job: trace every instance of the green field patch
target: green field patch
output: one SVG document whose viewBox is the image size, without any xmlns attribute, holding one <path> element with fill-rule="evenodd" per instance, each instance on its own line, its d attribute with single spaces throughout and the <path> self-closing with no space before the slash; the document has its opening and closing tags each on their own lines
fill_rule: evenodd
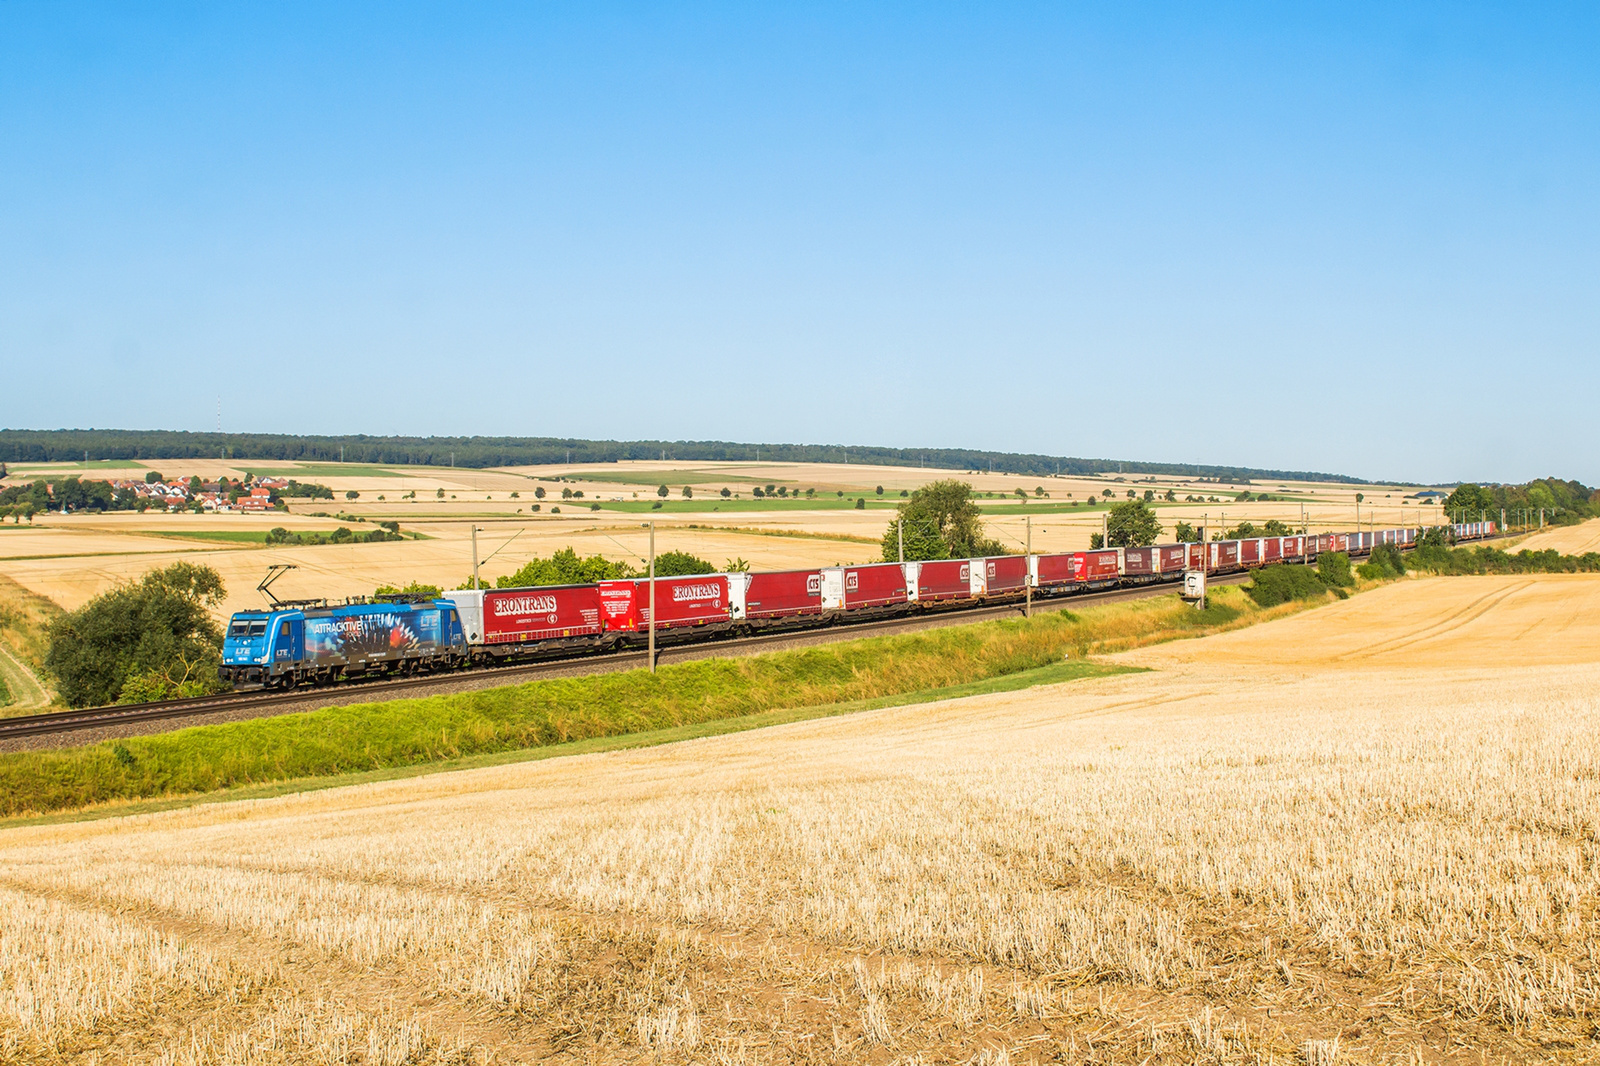
<svg viewBox="0 0 1600 1066">
<path fill-rule="evenodd" d="M 265 545 L 267 530 L 226 530 L 204 531 L 187 530 L 153 531 L 138 531 L 142 534 L 163 538 L 173 538 L 188 541 L 211 542 L 229 544 L 248 544 Z"/>
<path fill-rule="evenodd" d="M 586 509 L 590 503 L 598 503 L 601 510 L 629 513 L 712 513 L 790 511 L 837 511 L 861 509 L 892 510 L 901 500 L 897 497 L 878 498 L 866 494 L 866 508 L 857 508 L 854 495 L 841 499 L 831 495 L 808 499 L 801 497 L 765 497 L 758 499 L 727 499 L 708 495 L 689 499 L 680 496 L 622 501 L 591 499 L 553 500 L 548 497 L 543 502 L 547 509 L 552 505 L 562 507 L 562 513 Z"/>
<path fill-rule="evenodd" d="M 195 544 L 191 543 L 190 547 L 167 549 L 153 547 L 147 550 L 103 552 L 82 552 L 12 556 L 0 556 L 0 562 L 31 561 L 58 559 L 90 559 L 129 556 L 145 556 L 166 554 L 170 552 L 195 553 L 203 553 L 221 549 L 227 546 L 221 543 L 208 547 L 203 544 Z"/>
<path fill-rule="evenodd" d="M 724 480 L 731 486 L 735 484 L 764 486 L 768 484 L 793 484 L 793 481 L 776 478 L 764 478 L 741 472 L 716 469 L 673 469 L 648 471 L 576 471 L 560 477 L 572 481 L 636 485 L 654 487 L 664 484 L 681 486 L 685 484 L 699 485 Z M 550 483 L 555 482 L 557 475 L 541 478 L 534 475 L 523 475 Z"/>
<path fill-rule="evenodd" d="M 979 506 L 985 515 L 1057 514 L 1078 512 L 1086 514 L 1101 511 L 1103 507 L 1091 508 L 1083 504 L 1074 504 L 1068 501 L 1044 500 L 1024 504 L 1015 499 L 1010 502 L 978 498 L 973 501 Z"/>
<path fill-rule="evenodd" d="M 423 474 L 439 474 L 452 469 L 436 467 L 414 467 L 403 470 L 372 464 L 309 463 L 304 465 L 285 466 L 257 465 L 248 461 L 231 462 L 235 468 L 257 476 L 293 478 L 299 480 L 309 477 L 382 477 L 402 478 L 419 476 Z"/>
<path fill-rule="evenodd" d="M 34 466 L 25 466 L 14 464 L 9 466 L 6 481 L 29 480 L 39 477 L 49 478 L 73 476 L 89 476 L 99 471 L 111 471 L 141 469 L 147 468 L 150 464 L 141 461 L 113 459 L 109 460 L 93 460 L 86 464 L 81 462 Z"/>
</svg>

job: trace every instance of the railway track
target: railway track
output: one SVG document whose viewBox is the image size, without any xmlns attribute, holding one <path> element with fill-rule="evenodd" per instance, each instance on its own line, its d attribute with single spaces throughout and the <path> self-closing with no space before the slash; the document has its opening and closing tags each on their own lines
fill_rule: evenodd
<svg viewBox="0 0 1600 1066">
<path fill-rule="evenodd" d="M 485 688 L 514 683 L 554 673 L 598 673 L 646 665 L 648 656 L 643 650 L 566 657 L 419 677 L 347 683 L 323 689 L 302 689 L 285 692 L 240 692 L 214 696 L 53 712 L 0 719 L 0 740 L 128 724 L 199 717 L 246 707 L 253 709 L 284 705 L 329 703 L 357 695 L 362 701 L 398 698 L 482 679 Z M 889 632 L 906 632 L 945 625 L 962 624 L 1015 615 L 1023 608 L 1020 602 L 953 609 L 869 621 L 665 646 L 658 650 L 658 661 L 667 655 L 674 661 L 748 654 L 770 645 L 812 646 Z M 1058 609 L 1064 605 L 1115 602 L 1173 593 L 1171 582 L 1035 599 L 1037 609 Z M 1243 583 L 1250 575 L 1246 572 L 1211 579 L 1214 585 Z"/>
</svg>

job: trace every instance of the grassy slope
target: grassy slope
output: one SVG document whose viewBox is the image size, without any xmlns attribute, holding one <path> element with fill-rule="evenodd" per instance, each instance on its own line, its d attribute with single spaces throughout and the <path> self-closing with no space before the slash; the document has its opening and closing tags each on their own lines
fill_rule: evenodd
<svg viewBox="0 0 1600 1066">
<path fill-rule="evenodd" d="M 85 809 L 69 809 L 51 814 L 0 818 L 3 825 L 47 824 L 137 814 L 199 804 L 254 799 L 453 771 L 593 753 L 648 747 L 878 709 L 1018 690 L 1137 670 L 1097 662 L 1069 660 L 987 680 L 872 699 L 777 710 L 634 733 L 603 736 L 560 744 L 463 756 L 426 763 L 314 777 L 294 778 L 203 793 L 193 793 L 148 800 L 112 802 Z"/>
<path fill-rule="evenodd" d="M 40 709 L 51 702 L 54 695 L 42 678 L 44 659 L 48 649 L 47 630 L 51 622 L 63 612 L 55 603 L 26 589 L 9 577 L 0 574 L 0 642 L 10 654 L 0 657 L 0 671 L 10 692 L 11 702 L 5 704 L 6 713 L 21 713 Z"/>
<path fill-rule="evenodd" d="M 469 693 L 341 707 L 185 730 L 65 750 L 0 755 L 0 814 L 10 815 L 355 772 L 438 763 L 444 760 L 655 731 L 787 710 L 885 699 L 1007 677 L 1090 654 L 1229 627 L 1297 609 L 1258 610 L 1234 589 L 1226 589 L 1203 616 L 1167 596 L 1068 612 L 846 642 L 803 650 L 667 666 L 655 675 L 641 671 L 542 681 Z"/>
</svg>

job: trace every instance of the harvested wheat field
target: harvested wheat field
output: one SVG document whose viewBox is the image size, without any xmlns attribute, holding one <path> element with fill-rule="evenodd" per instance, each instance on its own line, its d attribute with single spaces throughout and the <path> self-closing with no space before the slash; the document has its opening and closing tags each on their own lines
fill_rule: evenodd
<svg viewBox="0 0 1600 1066">
<path fill-rule="evenodd" d="M 1125 656 L 1155 670 L 1006 694 L 853 715 L 651 749 L 561 759 L 100 822 L 12 828 L 0 834 L 0 1051 L 6 1061 L 201 1063 L 354 1062 L 1360 1063 L 1577 1061 L 1599 1059 L 1600 716 L 1597 711 L 1600 579 L 1544 577 L 1408 580 L 1274 623 Z"/>
<path fill-rule="evenodd" d="M 1552 527 L 1527 537 L 1517 543 L 1514 550 L 1553 550 L 1566 554 L 1580 555 L 1590 552 L 1600 552 L 1600 519 L 1592 519 L 1576 525 Z"/>
</svg>

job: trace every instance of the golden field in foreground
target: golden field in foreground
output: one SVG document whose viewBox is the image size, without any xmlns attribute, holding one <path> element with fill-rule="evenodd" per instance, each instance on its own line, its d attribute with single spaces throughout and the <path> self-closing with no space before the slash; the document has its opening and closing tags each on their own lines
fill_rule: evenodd
<svg viewBox="0 0 1600 1066">
<path fill-rule="evenodd" d="M 1127 654 L 1151 672 L 816 721 L 652 749 L 568 758 L 134 817 L 0 831 L 0 1060 L 171 1064 L 313 1062 L 1488 1062 L 1596 1059 L 1600 991 L 1600 716 L 1597 712 L 1600 578 L 1544 577 L 1409 580 L 1257 628 Z"/>
</svg>

